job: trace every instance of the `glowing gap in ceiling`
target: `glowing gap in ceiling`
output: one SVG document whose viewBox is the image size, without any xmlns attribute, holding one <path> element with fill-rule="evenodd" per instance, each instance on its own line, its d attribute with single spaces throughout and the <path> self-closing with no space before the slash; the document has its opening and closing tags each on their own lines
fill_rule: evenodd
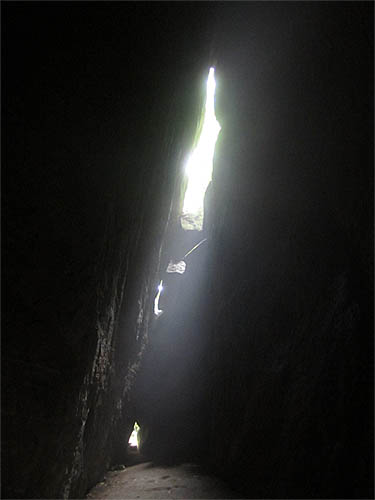
<svg viewBox="0 0 375 500">
<path fill-rule="evenodd" d="M 204 195 L 212 177 L 213 159 L 216 141 L 221 127 L 215 116 L 214 103 L 216 82 L 214 76 L 214 68 L 210 68 L 207 82 L 206 101 L 205 106 L 203 127 L 196 147 L 188 159 L 186 167 L 186 173 L 188 180 L 187 188 L 185 194 L 181 219 L 181 224 L 184 230 L 202 230 L 204 213 Z"/>
</svg>

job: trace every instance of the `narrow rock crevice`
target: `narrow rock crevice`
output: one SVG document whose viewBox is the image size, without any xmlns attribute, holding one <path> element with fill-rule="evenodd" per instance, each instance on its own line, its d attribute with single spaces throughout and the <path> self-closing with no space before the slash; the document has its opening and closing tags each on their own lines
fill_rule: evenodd
<svg viewBox="0 0 375 500">
<path fill-rule="evenodd" d="M 3 498 L 165 498 L 373 498 L 373 215 L 373 6 L 370 2 L 286 3 L 127 2 L 75 4 L 2 2 L 4 98 L 3 209 L 2 462 Z M 183 170 L 202 130 L 207 76 L 211 66 L 216 69 L 215 115 L 221 127 L 214 152 L 212 179 L 205 193 L 203 226 L 189 231 L 180 223 L 188 181 Z M 140 448 L 138 456 L 127 445 L 135 421 L 140 424 Z M 154 299 L 163 280 L 159 306 L 163 313 L 154 315 Z M 183 261 L 184 272 L 167 273 L 168 265 Z"/>
</svg>

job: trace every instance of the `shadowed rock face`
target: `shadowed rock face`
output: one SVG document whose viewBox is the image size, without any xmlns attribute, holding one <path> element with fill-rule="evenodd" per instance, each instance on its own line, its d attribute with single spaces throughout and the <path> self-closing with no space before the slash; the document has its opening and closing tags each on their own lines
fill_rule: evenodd
<svg viewBox="0 0 375 500">
<path fill-rule="evenodd" d="M 224 474 L 237 480 L 253 498 L 368 498 L 373 494 L 372 415 L 373 388 L 372 287 L 372 218 L 368 209 L 372 195 L 371 110 L 372 92 L 369 77 L 371 46 L 366 18 L 368 6 L 299 5 L 287 12 L 282 5 L 262 9 L 255 6 L 252 18 L 235 17 L 238 34 L 223 20 L 223 46 L 242 41 L 242 50 L 233 58 L 230 47 L 218 61 L 218 116 L 223 126 L 216 150 L 215 176 L 213 183 L 217 210 L 211 245 L 213 259 L 210 285 L 213 320 L 211 335 L 212 396 L 210 411 L 210 460 Z M 221 431 L 233 420 L 234 436 Z"/>
<path fill-rule="evenodd" d="M 5 5 L 5 66 L 6 158 L 4 208 L 6 235 L 3 270 L 6 287 L 3 344 L 3 493 L 6 498 L 79 498 L 102 477 L 109 465 L 125 461 L 126 443 L 135 419 L 142 425 L 144 453 L 156 461 L 200 460 L 206 463 L 251 498 L 368 498 L 372 496 L 373 360 L 372 317 L 372 116 L 372 4 L 261 3 L 245 5 L 168 4 L 58 5 Z M 214 61 L 216 68 L 217 91 L 216 114 L 222 128 L 215 152 L 213 180 L 206 197 L 204 233 L 184 233 L 177 223 L 182 201 L 181 166 L 193 138 L 201 109 L 205 74 Z M 155 321 L 151 313 L 156 287 L 171 257 L 181 258 L 203 236 L 209 240 L 189 257 L 184 275 L 170 275 L 161 301 L 162 315 Z"/>
<path fill-rule="evenodd" d="M 251 498 L 366 498 L 372 495 L 372 293 L 372 220 L 369 210 L 372 194 L 371 95 L 371 30 L 367 22 L 369 5 L 297 5 L 253 4 L 241 10 L 228 4 L 219 10 L 216 28 L 217 117 L 222 127 L 216 147 L 210 207 L 209 242 L 182 276 L 176 276 L 165 297 L 167 311 L 153 333 L 153 346 L 143 372 L 138 404 L 148 431 L 143 448 L 156 459 L 164 460 L 171 455 L 200 456 Z"/>
<path fill-rule="evenodd" d="M 3 9 L 6 23 L 5 64 L 6 129 L 5 208 L 7 235 L 4 264 L 6 286 L 6 327 L 3 339 L 4 366 L 3 417 L 3 481 L 5 497 L 32 498 L 82 497 L 112 463 L 123 462 L 128 438 L 135 416 L 129 400 L 143 349 L 146 345 L 160 250 L 169 219 L 176 215 L 172 199 L 183 155 L 187 150 L 197 122 L 201 96 L 200 77 L 207 70 L 205 23 L 209 9 L 189 6 L 102 5 L 68 6 L 60 5 L 8 5 Z"/>
</svg>

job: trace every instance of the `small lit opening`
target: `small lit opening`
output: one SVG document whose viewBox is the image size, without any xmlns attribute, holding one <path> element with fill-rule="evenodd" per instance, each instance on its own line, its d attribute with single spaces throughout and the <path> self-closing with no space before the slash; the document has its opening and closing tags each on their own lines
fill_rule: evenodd
<svg viewBox="0 0 375 500">
<path fill-rule="evenodd" d="M 128 443 L 131 447 L 135 447 L 138 448 L 138 433 L 140 428 L 137 422 L 135 422 L 134 425 L 133 430 L 130 436 Z"/>
<path fill-rule="evenodd" d="M 160 283 L 157 288 L 158 290 L 158 292 L 154 300 L 154 313 L 157 317 L 161 315 L 164 312 L 160 309 L 159 308 L 159 301 L 161 293 L 163 290 L 163 280 L 161 280 Z"/>
<path fill-rule="evenodd" d="M 186 173 L 188 181 L 187 188 L 185 194 L 181 219 L 181 224 L 184 230 L 202 230 L 203 225 L 204 207 L 204 198 L 206 190 L 212 178 L 213 159 L 216 141 L 221 127 L 215 116 L 214 104 L 216 83 L 214 76 L 214 68 L 210 68 L 206 88 L 206 100 L 204 112 L 204 119 L 201 133 L 196 147 L 188 159 L 186 166 Z"/>
</svg>

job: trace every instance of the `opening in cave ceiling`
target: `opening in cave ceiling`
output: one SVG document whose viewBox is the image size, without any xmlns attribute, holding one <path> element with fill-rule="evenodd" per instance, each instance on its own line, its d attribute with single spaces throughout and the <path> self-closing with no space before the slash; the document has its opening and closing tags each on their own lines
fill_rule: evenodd
<svg viewBox="0 0 375 500">
<path fill-rule="evenodd" d="M 202 230 L 204 213 L 204 198 L 206 190 L 212 178 L 213 159 L 216 141 L 221 127 L 215 116 L 214 104 L 215 100 L 215 90 L 216 84 L 214 74 L 214 68 L 210 67 L 206 88 L 206 98 L 204 112 L 204 119 L 201 133 L 196 147 L 190 155 L 187 161 L 186 168 L 186 173 L 188 181 L 187 188 L 185 194 L 181 219 L 181 225 L 184 230 Z"/>
</svg>

